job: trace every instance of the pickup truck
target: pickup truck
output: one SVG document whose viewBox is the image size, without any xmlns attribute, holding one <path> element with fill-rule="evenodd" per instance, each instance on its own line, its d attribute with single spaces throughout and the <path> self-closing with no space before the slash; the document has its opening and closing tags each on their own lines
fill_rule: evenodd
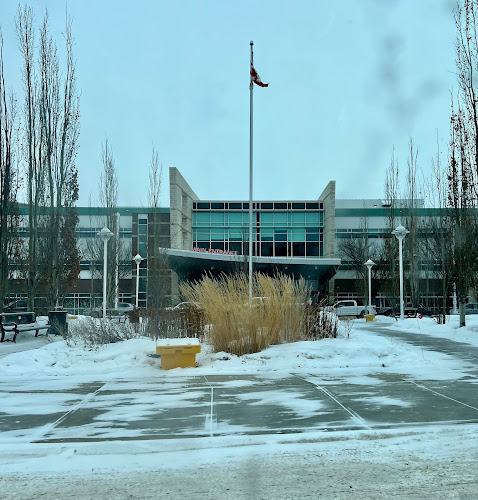
<svg viewBox="0 0 478 500">
<path fill-rule="evenodd" d="M 339 316 L 349 316 L 364 317 L 368 308 L 369 307 L 359 303 L 355 300 L 343 300 L 337 302 L 332 306 L 327 309 L 333 312 Z M 376 306 L 372 304 L 372 308 L 369 314 L 376 314 Z"/>
</svg>

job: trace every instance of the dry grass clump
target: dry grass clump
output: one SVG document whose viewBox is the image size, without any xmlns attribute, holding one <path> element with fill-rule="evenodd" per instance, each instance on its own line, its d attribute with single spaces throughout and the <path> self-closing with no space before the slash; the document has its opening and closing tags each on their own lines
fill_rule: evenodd
<svg viewBox="0 0 478 500">
<path fill-rule="evenodd" d="M 200 304 L 205 323 L 210 325 L 209 338 L 215 352 L 223 351 L 238 355 L 261 351 L 269 345 L 300 340 L 304 336 L 306 317 L 306 304 L 309 293 L 304 281 L 297 281 L 282 275 L 273 278 L 257 273 L 253 279 L 253 305 L 249 307 L 249 284 L 247 276 L 243 274 L 236 274 L 215 279 L 208 277 L 199 282 L 182 284 L 181 291 L 186 300 Z"/>
<path fill-rule="evenodd" d="M 338 316 L 332 312 L 326 311 L 319 307 L 312 310 L 308 316 L 307 340 L 319 340 L 325 338 L 337 338 L 338 334 L 339 322 Z M 344 323 L 346 326 L 346 330 L 350 333 L 349 323 Z"/>
</svg>

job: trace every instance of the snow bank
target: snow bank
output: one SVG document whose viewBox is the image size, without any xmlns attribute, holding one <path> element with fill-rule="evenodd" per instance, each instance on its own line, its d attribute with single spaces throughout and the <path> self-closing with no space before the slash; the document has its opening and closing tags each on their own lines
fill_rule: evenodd
<svg viewBox="0 0 478 500">
<path fill-rule="evenodd" d="M 421 319 L 415 318 L 411 318 L 395 321 L 391 324 L 390 328 L 402 331 L 405 331 L 453 340 L 460 342 L 478 346 L 478 315 L 466 315 L 466 327 L 459 328 L 459 318 L 456 314 L 446 317 L 446 323 L 443 325 L 438 324 L 434 318 L 424 317 Z"/>
<path fill-rule="evenodd" d="M 210 346 L 203 343 L 201 353 L 196 356 L 197 368 L 176 369 L 167 371 L 160 370 L 160 359 L 155 357 L 156 342 L 148 339 L 134 339 L 103 346 L 95 350 L 89 350 L 79 345 L 68 345 L 62 340 L 39 348 L 7 355 L 0 360 L 0 373 L 4 376 L 40 376 L 83 375 L 100 379 L 139 375 L 151 377 L 174 377 L 179 375 L 236 374 L 268 373 L 272 376 L 281 376 L 287 373 L 359 377 L 375 373 L 401 373 L 424 379 L 446 379 L 462 377 L 467 367 L 462 361 L 447 355 L 425 350 L 395 339 L 388 339 L 367 331 L 368 326 L 362 319 L 342 326 L 342 338 L 305 341 L 272 346 L 261 352 L 238 357 L 225 352 L 213 353 Z M 413 330 L 420 326 L 422 334 L 428 326 L 430 332 L 439 329 L 441 325 L 433 325 L 431 319 L 406 320 L 390 327 Z M 443 332 L 455 332 L 450 325 L 445 325 Z M 187 343 L 197 342 L 197 338 L 180 340 Z M 164 343 L 175 344 L 179 340 L 167 339 Z M 392 323 L 382 320 L 384 326 Z"/>
</svg>

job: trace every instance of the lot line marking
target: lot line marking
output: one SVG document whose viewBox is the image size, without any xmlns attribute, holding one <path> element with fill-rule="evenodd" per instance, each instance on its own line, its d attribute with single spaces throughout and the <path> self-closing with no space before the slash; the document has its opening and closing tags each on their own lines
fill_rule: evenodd
<svg viewBox="0 0 478 500">
<path fill-rule="evenodd" d="M 315 386 L 330 398 L 334 401 L 348 413 L 352 418 L 354 420 L 362 426 L 369 430 L 373 430 L 355 411 L 345 406 L 329 391 L 323 387 L 314 383 Z"/>
<path fill-rule="evenodd" d="M 423 389 L 427 390 L 437 395 L 457 403 L 470 408 L 478 411 L 478 408 L 465 403 L 440 393 L 423 385 L 415 383 L 416 382 L 411 381 L 411 383 L 420 388 Z"/>
<path fill-rule="evenodd" d="M 67 412 L 56 420 L 55 422 L 47 424 L 40 429 L 29 442 L 33 443 L 39 440 L 45 436 L 49 432 L 66 419 L 70 415 L 76 411 L 85 403 L 89 401 L 95 397 L 112 379 L 110 379 L 96 390 L 93 392 L 88 394 L 81 400 L 72 408 Z"/>
<path fill-rule="evenodd" d="M 209 386 L 210 390 L 211 390 L 210 407 L 210 423 L 209 428 L 210 436 L 214 438 L 213 429 L 213 408 L 214 400 L 213 391 L 213 387 L 208 380 L 206 376 L 204 376 L 204 378 Z"/>
</svg>

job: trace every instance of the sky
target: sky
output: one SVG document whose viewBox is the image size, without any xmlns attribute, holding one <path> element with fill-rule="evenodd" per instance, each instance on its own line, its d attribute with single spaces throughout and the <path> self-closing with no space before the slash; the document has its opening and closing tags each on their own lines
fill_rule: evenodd
<svg viewBox="0 0 478 500">
<path fill-rule="evenodd" d="M 62 50 L 66 11 L 72 20 L 81 114 L 80 148 L 77 157 L 80 188 L 79 205 L 97 204 L 102 145 L 107 137 L 118 173 L 118 204 L 146 207 L 152 146 L 157 149 L 164 169 L 161 204 L 169 207 L 168 168 L 175 165 L 200 199 L 246 200 L 249 196 L 249 85 L 250 41 L 254 41 L 254 65 L 267 88 L 254 87 L 254 200 L 317 199 L 329 181 L 336 180 L 336 198 L 383 198 L 385 177 L 393 147 L 404 179 L 408 143 L 411 136 L 419 150 L 418 165 L 427 180 L 431 175 L 431 163 L 437 152 L 437 139 L 446 162 L 451 91 L 455 90 L 453 0 L 344 0 L 338 3 L 324 0 L 244 0 L 236 3 L 217 0 L 142 0 L 135 2 L 120 0 L 30 0 L 38 27 L 48 7 L 52 34 Z M 6 86 L 21 97 L 22 87 L 19 55 L 13 22 L 19 4 L 13 0 L 0 1 L 0 23 L 3 31 Z"/>
</svg>

